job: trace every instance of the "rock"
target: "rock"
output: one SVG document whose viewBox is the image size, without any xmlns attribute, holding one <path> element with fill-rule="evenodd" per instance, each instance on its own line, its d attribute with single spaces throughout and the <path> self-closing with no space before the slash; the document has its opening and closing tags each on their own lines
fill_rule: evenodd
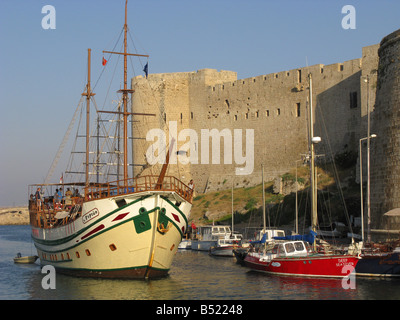
<svg viewBox="0 0 400 320">
<path fill-rule="evenodd" d="M 282 177 L 278 177 L 274 179 L 273 192 L 273 193 L 278 194 L 288 195 L 292 193 L 296 192 L 296 188 L 299 191 L 303 189 L 304 189 L 304 184 L 295 181 L 290 179 L 283 181 Z"/>
</svg>

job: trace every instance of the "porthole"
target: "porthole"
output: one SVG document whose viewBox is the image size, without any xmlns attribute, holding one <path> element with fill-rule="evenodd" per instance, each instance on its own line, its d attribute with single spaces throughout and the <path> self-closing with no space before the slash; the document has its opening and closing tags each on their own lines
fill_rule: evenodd
<svg viewBox="0 0 400 320">
<path fill-rule="evenodd" d="M 117 249 L 115 245 L 116 244 L 110 244 L 109 247 L 111 251 L 115 251 Z"/>
<path fill-rule="evenodd" d="M 88 249 L 85 250 L 87 256 L 91 256 L 90 250 Z"/>
<path fill-rule="evenodd" d="M 76 257 L 79 258 L 80 258 L 80 256 L 79 252 L 76 252 Z"/>
</svg>

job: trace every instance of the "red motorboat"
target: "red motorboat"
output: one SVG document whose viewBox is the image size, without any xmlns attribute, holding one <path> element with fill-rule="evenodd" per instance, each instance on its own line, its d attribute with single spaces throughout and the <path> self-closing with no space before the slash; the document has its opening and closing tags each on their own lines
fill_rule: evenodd
<svg viewBox="0 0 400 320">
<path fill-rule="evenodd" d="M 358 261 L 358 257 L 350 255 L 325 255 L 313 253 L 310 248 L 307 242 L 303 241 L 286 241 L 275 245 L 271 252 L 261 253 L 249 252 L 244 261 L 246 266 L 254 270 L 274 274 L 291 276 L 310 277 L 315 277 L 342 278 L 348 276 L 354 269 Z"/>
</svg>

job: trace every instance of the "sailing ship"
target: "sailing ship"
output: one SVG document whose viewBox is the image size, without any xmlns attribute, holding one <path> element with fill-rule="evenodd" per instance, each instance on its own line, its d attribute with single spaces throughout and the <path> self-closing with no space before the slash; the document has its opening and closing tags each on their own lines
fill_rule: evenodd
<svg viewBox="0 0 400 320">
<path fill-rule="evenodd" d="M 127 86 L 127 56 L 149 56 L 127 53 L 127 1 L 125 1 L 124 52 L 102 51 L 112 54 L 124 55 L 124 88 L 119 91 L 122 95 L 123 110 L 114 112 L 123 118 L 123 152 L 116 150 L 118 157 L 123 153 L 123 180 L 118 176 L 116 181 L 93 182 L 89 180 L 90 170 L 89 148 L 90 140 L 90 102 L 94 94 L 91 88 L 90 68 L 91 50 L 88 50 L 88 74 L 86 90 L 82 95 L 86 100 L 86 148 L 84 164 L 84 181 L 67 183 L 61 180 L 59 184 L 46 184 L 29 185 L 30 195 L 29 207 L 32 236 L 41 264 L 54 266 L 57 272 L 80 276 L 110 278 L 153 278 L 163 276 L 167 274 L 182 237 L 185 234 L 192 204 L 192 189 L 176 177 L 166 175 L 170 151 L 159 175 L 145 175 L 128 178 L 128 116 L 137 115 L 128 111 L 128 94 L 133 93 Z M 75 193 L 65 194 L 62 201 L 55 196 L 43 194 L 45 190 L 53 189 L 80 188 L 84 194 Z"/>
<path fill-rule="evenodd" d="M 345 255 L 341 254 L 337 255 L 319 254 L 316 251 L 316 244 L 315 240 L 310 240 L 314 247 L 312 250 L 307 241 L 303 240 L 283 240 L 282 244 L 278 242 L 270 252 L 249 252 L 244 260 L 246 266 L 254 270 L 274 274 L 290 276 L 311 277 L 344 278 L 353 271 L 359 259 L 356 255 Z M 312 77 L 309 73 L 309 84 L 310 96 L 309 100 L 310 112 L 310 128 L 309 132 L 310 136 L 310 161 L 311 183 L 312 213 L 312 235 L 316 235 L 317 227 L 317 195 L 314 144 L 321 142 L 320 137 L 314 137 L 313 128 L 312 93 Z"/>
</svg>

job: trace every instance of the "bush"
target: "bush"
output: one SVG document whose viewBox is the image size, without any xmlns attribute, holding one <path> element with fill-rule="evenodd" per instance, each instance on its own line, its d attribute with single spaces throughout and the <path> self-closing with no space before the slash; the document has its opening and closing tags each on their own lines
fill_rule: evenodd
<svg viewBox="0 0 400 320">
<path fill-rule="evenodd" d="M 255 206 L 257 202 L 257 200 L 253 198 L 252 198 L 246 203 L 245 208 L 246 210 L 250 210 L 255 209 Z"/>
</svg>

